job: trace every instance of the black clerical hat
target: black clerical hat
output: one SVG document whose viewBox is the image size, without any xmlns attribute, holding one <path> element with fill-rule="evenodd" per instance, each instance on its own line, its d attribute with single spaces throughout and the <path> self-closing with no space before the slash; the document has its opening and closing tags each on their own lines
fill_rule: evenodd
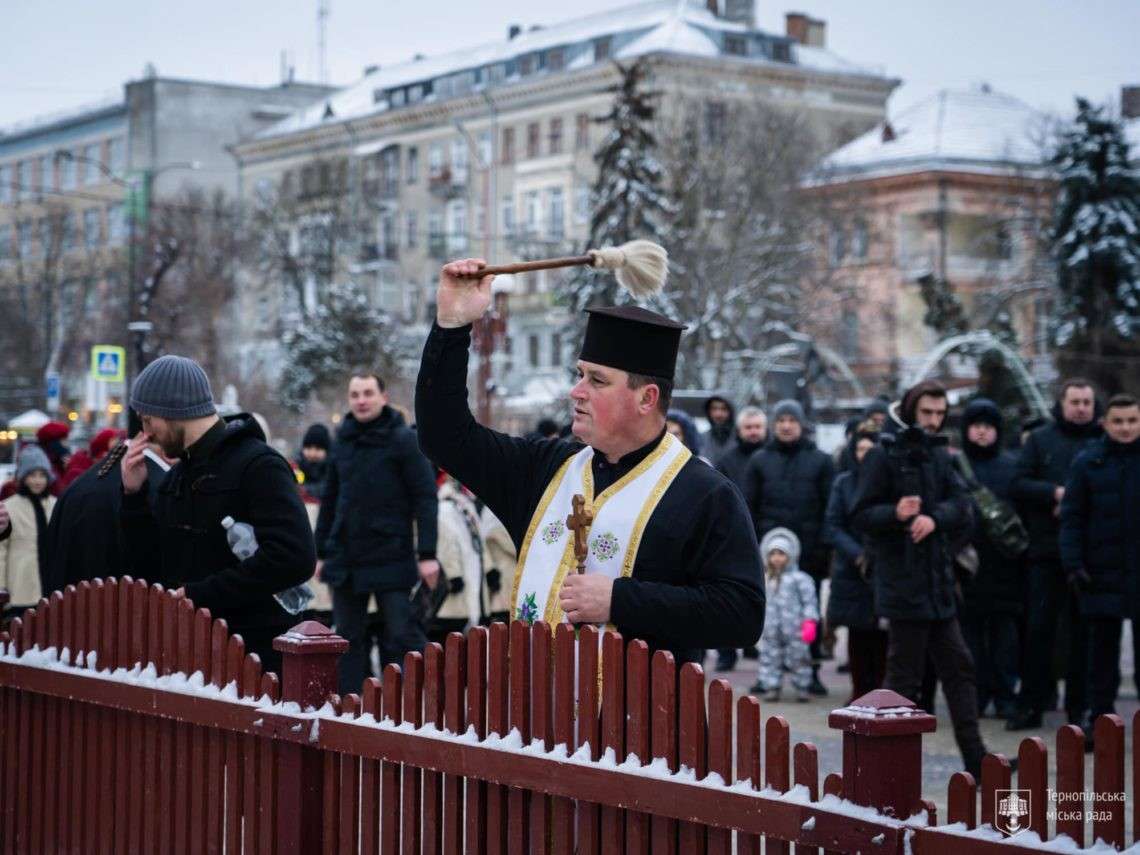
<svg viewBox="0 0 1140 855">
<path fill-rule="evenodd" d="M 681 333 L 686 327 L 658 313 L 636 306 L 590 308 L 580 359 L 637 374 L 673 379 Z"/>
</svg>

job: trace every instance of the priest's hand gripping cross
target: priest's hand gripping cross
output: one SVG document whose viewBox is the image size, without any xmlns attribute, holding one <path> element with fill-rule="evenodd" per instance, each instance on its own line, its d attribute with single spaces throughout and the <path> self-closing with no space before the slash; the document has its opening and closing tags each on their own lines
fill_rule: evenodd
<svg viewBox="0 0 1140 855">
<path fill-rule="evenodd" d="M 593 510 L 587 506 L 586 501 L 582 495 L 577 494 L 572 497 L 572 514 L 567 518 L 566 523 L 569 529 L 573 532 L 574 540 L 574 551 L 577 563 L 577 574 L 585 574 L 585 563 L 588 556 L 588 533 L 594 518 Z"/>
</svg>

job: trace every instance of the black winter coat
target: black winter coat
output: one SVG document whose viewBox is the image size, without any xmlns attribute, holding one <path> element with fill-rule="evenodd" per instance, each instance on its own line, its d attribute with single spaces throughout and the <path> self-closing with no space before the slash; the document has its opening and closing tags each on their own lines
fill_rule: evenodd
<svg viewBox="0 0 1140 855">
<path fill-rule="evenodd" d="M 137 577 L 164 583 L 169 588 L 183 587 L 195 606 L 208 608 L 214 618 L 225 618 L 232 632 L 240 633 L 245 629 L 284 629 L 296 621 L 276 603 L 273 595 L 310 579 L 315 563 L 312 532 L 291 467 L 283 457 L 265 443 L 263 433 L 255 418 L 241 413 L 210 429 L 167 473 L 150 504 L 145 490 L 123 497 L 120 517 L 131 566 Z M 227 515 L 253 526 L 259 551 L 240 562 L 230 549 L 221 522 Z M 153 571 L 156 559 L 161 569 L 157 580 Z"/>
<path fill-rule="evenodd" d="M 329 465 L 328 457 L 321 461 L 308 461 L 301 454 L 294 459 L 297 467 L 304 477 L 303 488 L 314 499 L 319 500 L 323 497 L 324 489 L 328 477 Z"/>
<path fill-rule="evenodd" d="M 735 484 L 743 496 L 746 490 L 748 466 L 752 457 L 764 447 L 764 443 L 742 443 L 738 435 L 733 442 L 727 446 L 715 464 L 715 468 Z"/>
<path fill-rule="evenodd" d="M 1140 440 L 1122 446 L 1105 436 L 1095 441 L 1074 459 L 1061 507 L 1060 546 L 1062 565 L 1067 573 L 1082 568 L 1091 576 L 1092 584 L 1079 597 L 1081 612 L 1089 616 L 1134 617 L 1140 615 L 1140 464 Z"/>
<path fill-rule="evenodd" d="M 821 538 L 824 516 L 834 474 L 834 463 L 831 457 L 818 449 L 810 440 L 802 438 L 794 444 L 785 444 L 774 440 L 751 458 L 746 475 L 745 497 L 753 518 L 758 541 L 773 528 L 781 526 L 791 529 L 799 538 L 801 546 L 800 568 L 818 578 L 825 576 L 828 568 L 827 550 Z"/>
<path fill-rule="evenodd" d="M 54 507 L 48 529 L 45 591 L 62 590 L 66 585 L 123 574 L 125 561 L 119 522 L 122 497 L 121 458 L 126 449 L 125 443 L 121 451 L 117 448 L 77 478 L 62 494 Z M 148 478 L 146 488 L 148 495 L 153 498 L 166 473 L 160 465 L 147 457 Z"/>
<path fill-rule="evenodd" d="M 1017 505 L 1017 509 L 1028 531 L 1030 542 L 1026 557 L 1030 561 L 1059 561 L 1058 535 L 1060 523 L 1054 512 L 1056 505 L 1054 498 L 1055 487 L 1064 485 L 1068 478 L 1071 464 L 1079 452 L 1102 434 L 1097 418 L 1088 425 L 1075 425 L 1062 420 L 1059 405 L 1054 408 L 1055 423 L 1045 425 L 1032 431 L 1022 447 L 1018 458 L 1016 475 L 1011 486 L 1011 493 Z"/>
<path fill-rule="evenodd" d="M 1010 558 L 1001 553 L 987 536 L 984 527 L 980 523 L 973 526 L 971 541 L 977 552 L 979 560 L 978 572 L 974 578 L 964 578 L 962 584 L 964 616 L 980 616 L 996 614 L 1020 614 L 1023 609 L 1023 584 L 1024 562 L 1022 557 Z M 965 451 L 974 474 L 980 484 L 990 489 L 996 497 L 1007 502 L 1011 502 L 1011 485 L 1016 474 L 1017 458 L 1012 452 L 1004 451 L 988 455 L 967 445 Z M 980 520 L 979 509 L 971 502 L 975 519 Z"/>
<path fill-rule="evenodd" d="M 970 502 L 941 437 L 931 437 L 914 427 L 882 437 L 880 447 L 872 448 L 862 462 L 853 515 L 856 529 L 868 535 L 877 614 L 893 620 L 945 620 L 956 615 L 955 579 L 951 564 L 951 546 L 969 527 L 971 520 Z M 897 520 L 896 507 L 900 497 L 917 494 L 923 500 L 921 513 L 932 517 L 937 528 L 919 544 L 910 541 L 909 524 Z"/>
<path fill-rule="evenodd" d="M 415 433 L 405 425 L 402 415 L 387 406 L 376 419 L 362 424 L 349 413 L 343 420 L 328 458 L 329 466 L 315 534 L 318 554 L 324 561 L 322 580 L 337 588 L 350 584 L 356 592 L 410 589 L 418 577 L 416 557 L 435 558 L 438 504 L 432 467 L 419 448 Z M 413 520 L 416 525 L 418 544 L 413 534 Z"/>
<path fill-rule="evenodd" d="M 830 627 L 846 626 L 853 629 L 873 630 L 877 625 L 872 585 L 862 576 L 856 561 L 865 554 L 861 533 L 854 531 L 852 514 L 856 494 L 858 471 L 853 470 L 840 473 L 833 482 L 825 516 L 822 536 L 824 543 L 833 549 L 830 593 L 827 610 L 827 622 Z"/>
</svg>

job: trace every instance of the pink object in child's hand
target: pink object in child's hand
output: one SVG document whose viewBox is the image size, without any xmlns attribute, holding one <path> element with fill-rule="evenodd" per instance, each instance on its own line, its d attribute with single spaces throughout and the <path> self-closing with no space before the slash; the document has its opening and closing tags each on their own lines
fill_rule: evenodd
<svg viewBox="0 0 1140 855">
<path fill-rule="evenodd" d="M 817 631 L 817 625 L 814 620 L 806 619 L 801 623 L 801 638 L 804 643 L 811 644 L 816 639 Z"/>
</svg>

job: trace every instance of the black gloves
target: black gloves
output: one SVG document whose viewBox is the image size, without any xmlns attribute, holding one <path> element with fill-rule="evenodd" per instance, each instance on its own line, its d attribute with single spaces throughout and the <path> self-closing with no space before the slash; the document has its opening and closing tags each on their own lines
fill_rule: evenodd
<svg viewBox="0 0 1140 855">
<path fill-rule="evenodd" d="M 465 580 L 461 577 L 458 576 L 448 579 L 449 591 L 452 594 L 457 594 L 464 590 L 465 586 Z"/>
<path fill-rule="evenodd" d="M 488 589 L 492 593 L 497 593 L 501 589 L 502 579 L 500 571 L 496 568 L 493 568 L 486 573 L 486 580 Z"/>
</svg>

